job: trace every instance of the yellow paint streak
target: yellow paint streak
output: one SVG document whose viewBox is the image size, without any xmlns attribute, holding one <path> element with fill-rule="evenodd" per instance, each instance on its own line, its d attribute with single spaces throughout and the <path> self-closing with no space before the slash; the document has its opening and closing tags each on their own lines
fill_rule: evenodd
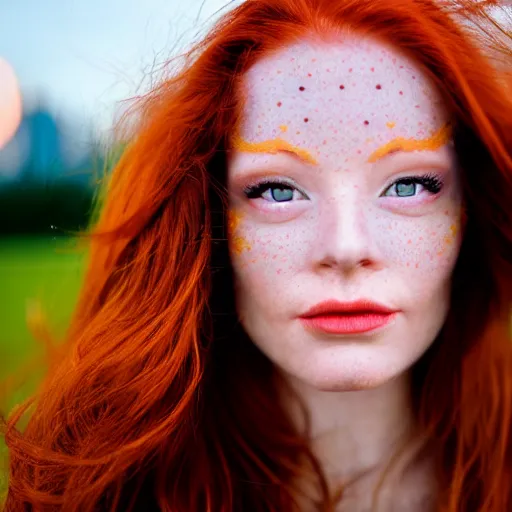
<svg viewBox="0 0 512 512">
<path fill-rule="evenodd" d="M 242 216 L 234 210 L 229 210 L 228 215 L 228 231 L 230 234 L 230 244 L 233 251 L 237 254 L 241 254 L 245 250 L 251 250 L 250 244 L 246 241 L 244 237 L 239 237 L 236 233 L 242 219 Z"/>
<path fill-rule="evenodd" d="M 449 245 L 453 243 L 457 234 L 458 229 L 456 225 L 454 224 L 453 223 L 450 227 L 450 234 L 446 235 L 444 238 L 445 244 Z"/>
<path fill-rule="evenodd" d="M 394 122 L 387 122 L 386 125 L 389 129 L 391 129 L 395 127 L 396 125 L 396 123 Z"/>
<path fill-rule="evenodd" d="M 280 137 L 270 140 L 259 142 L 248 142 L 237 135 L 233 139 L 232 143 L 234 148 L 240 151 L 254 153 L 266 153 L 275 154 L 281 151 L 285 151 L 290 152 L 296 155 L 304 161 L 317 166 L 317 160 L 312 156 L 310 152 L 302 148 L 293 145 Z"/>
<path fill-rule="evenodd" d="M 451 136 L 451 124 L 444 124 L 439 130 L 435 132 L 429 137 L 425 139 L 405 138 L 399 137 L 380 147 L 371 154 L 368 160 L 370 162 L 375 162 L 386 155 L 395 151 L 403 151 L 407 152 L 418 151 L 433 151 L 438 149 L 447 143 Z"/>
</svg>

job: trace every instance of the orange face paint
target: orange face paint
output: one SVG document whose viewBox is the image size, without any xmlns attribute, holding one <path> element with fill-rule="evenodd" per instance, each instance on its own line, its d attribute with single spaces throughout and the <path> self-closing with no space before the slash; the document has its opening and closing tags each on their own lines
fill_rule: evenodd
<svg viewBox="0 0 512 512">
<path fill-rule="evenodd" d="M 396 123 L 394 122 L 390 122 L 392 121 L 388 122 L 387 121 L 386 126 L 390 129 L 391 129 L 395 127 Z"/>
<path fill-rule="evenodd" d="M 368 162 L 375 162 L 381 158 L 395 151 L 403 151 L 407 152 L 418 151 L 433 151 L 438 149 L 444 145 L 450 140 L 451 134 L 451 126 L 447 123 L 429 137 L 421 140 L 413 138 L 407 138 L 399 137 L 382 146 L 373 152 L 369 157 Z"/>
<path fill-rule="evenodd" d="M 458 230 L 456 225 L 454 224 L 453 223 L 450 227 L 450 234 L 445 236 L 444 240 L 447 245 L 449 245 L 455 241 L 455 239 Z"/>
<path fill-rule="evenodd" d="M 280 137 L 270 140 L 259 142 L 249 142 L 236 135 L 232 141 L 233 148 L 243 152 L 258 153 L 266 153 L 275 154 L 280 151 L 291 152 L 307 163 L 317 165 L 317 161 L 307 150 L 293 145 Z"/>
<path fill-rule="evenodd" d="M 245 250 L 249 250 L 252 248 L 244 238 L 236 235 L 236 231 L 242 219 L 242 216 L 234 210 L 229 210 L 228 215 L 228 231 L 230 235 L 230 245 L 232 249 L 236 254 L 240 254 Z"/>
</svg>

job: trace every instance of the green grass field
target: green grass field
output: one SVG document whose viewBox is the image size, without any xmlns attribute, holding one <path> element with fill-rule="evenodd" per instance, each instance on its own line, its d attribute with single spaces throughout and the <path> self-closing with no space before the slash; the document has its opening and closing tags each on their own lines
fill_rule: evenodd
<svg viewBox="0 0 512 512">
<path fill-rule="evenodd" d="M 52 329 L 57 337 L 61 336 L 65 330 L 75 304 L 84 266 L 85 254 L 74 247 L 73 240 L 60 238 L 4 238 L 0 239 L 0 380 L 14 372 L 25 359 L 38 349 L 37 343 L 33 338 L 27 326 L 27 309 L 35 303 L 41 305 Z M 2 404 L 7 409 L 23 400 L 35 383 L 30 382 Z M 6 482 L 5 475 L 0 474 L 0 505 Z M 5 455 L 5 447 L 0 438 L 0 456 Z"/>
<path fill-rule="evenodd" d="M 0 379 L 28 355 L 36 346 L 28 329 L 26 320 L 27 310 L 35 301 L 41 305 L 57 335 L 61 334 L 65 329 L 76 300 L 77 292 L 80 284 L 84 259 L 84 253 L 77 250 L 70 239 L 40 237 L 42 238 L 0 238 L 0 280 L 2 292 L 0 296 Z"/>
</svg>

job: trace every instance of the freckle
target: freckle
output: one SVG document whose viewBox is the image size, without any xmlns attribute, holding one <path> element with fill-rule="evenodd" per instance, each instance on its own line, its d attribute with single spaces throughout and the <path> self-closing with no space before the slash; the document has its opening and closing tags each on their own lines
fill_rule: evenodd
<svg viewBox="0 0 512 512">
<path fill-rule="evenodd" d="M 345 87 L 344 85 L 340 85 L 339 87 L 342 91 Z"/>
<path fill-rule="evenodd" d="M 281 70 L 277 70 L 277 74 L 281 74 L 283 72 Z"/>
<path fill-rule="evenodd" d="M 416 76 L 412 76 L 412 79 L 416 79 Z"/>
<path fill-rule="evenodd" d="M 402 95 L 403 95 L 403 91 L 399 91 L 399 94 Z"/>
<path fill-rule="evenodd" d="M 377 84 L 376 87 L 376 89 L 380 90 L 382 87 L 380 84 Z"/>
<path fill-rule="evenodd" d="M 422 241 L 423 239 L 423 237 L 419 237 L 419 240 Z"/>
<path fill-rule="evenodd" d="M 301 135 L 299 134 L 302 132 L 298 131 L 296 133 L 297 135 Z"/>
<path fill-rule="evenodd" d="M 272 258 L 274 261 L 277 257 L 277 255 L 274 255 Z"/>
<path fill-rule="evenodd" d="M 330 72 L 330 69 L 326 69 L 326 72 Z"/>
<path fill-rule="evenodd" d="M 408 244 L 412 244 L 412 240 L 410 238 L 407 242 Z"/>
<path fill-rule="evenodd" d="M 406 265 L 408 268 L 410 265 L 409 261 Z"/>
<path fill-rule="evenodd" d="M 415 268 L 419 268 L 419 264 L 417 262 L 415 265 Z"/>
<path fill-rule="evenodd" d="M 308 77 L 312 77 L 312 74 L 310 73 L 308 73 Z"/>
<path fill-rule="evenodd" d="M 369 121 L 367 120 L 365 120 L 364 123 L 364 125 L 369 125 Z"/>
<path fill-rule="evenodd" d="M 352 72 L 353 70 L 353 68 L 349 68 L 349 72 Z"/>
<path fill-rule="evenodd" d="M 307 122 L 310 120 L 308 118 L 304 118 L 304 122 L 308 123 Z"/>
<path fill-rule="evenodd" d="M 370 68 L 371 72 L 374 72 L 374 67 L 372 67 Z"/>
<path fill-rule="evenodd" d="M 357 154 L 361 154 L 363 152 L 361 150 L 357 150 Z"/>
<path fill-rule="evenodd" d="M 420 107 L 420 105 L 415 105 L 415 108 L 419 109 Z"/>
<path fill-rule="evenodd" d="M 281 274 L 282 270 L 280 267 L 278 270 L 277 268 L 277 274 Z"/>
<path fill-rule="evenodd" d="M 301 86 L 299 88 L 300 91 L 304 91 L 305 89 L 305 87 Z"/>
<path fill-rule="evenodd" d="M 326 145 L 327 143 L 327 141 L 325 140 L 323 140 L 323 145 Z"/>
<path fill-rule="evenodd" d="M 277 104 L 278 107 L 281 107 L 282 106 L 282 102 L 279 101 Z"/>
<path fill-rule="evenodd" d="M 405 67 L 402 65 L 400 65 L 399 68 L 402 69 Z"/>
<path fill-rule="evenodd" d="M 310 61 L 315 62 L 316 62 L 316 60 L 318 59 L 314 58 Z"/>
</svg>

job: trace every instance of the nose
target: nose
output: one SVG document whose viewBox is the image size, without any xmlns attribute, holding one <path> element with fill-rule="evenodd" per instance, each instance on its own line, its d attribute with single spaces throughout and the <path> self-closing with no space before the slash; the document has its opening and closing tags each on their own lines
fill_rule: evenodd
<svg viewBox="0 0 512 512">
<path fill-rule="evenodd" d="M 317 236 L 313 250 L 313 263 L 316 268 L 333 268 L 348 275 L 360 267 L 372 268 L 378 268 L 378 260 L 374 241 L 369 230 L 368 221 L 368 211 L 364 211 L 364 206 L 354 198 L 350 198 L 346 196 L 333 198 L 322 208 L 318 218 Z"/>
</svg>

